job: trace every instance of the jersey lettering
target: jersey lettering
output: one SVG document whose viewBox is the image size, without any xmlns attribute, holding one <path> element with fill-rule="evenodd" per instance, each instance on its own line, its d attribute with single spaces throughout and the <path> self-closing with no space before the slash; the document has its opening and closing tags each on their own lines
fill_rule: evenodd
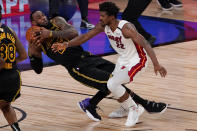
<svg viewBox="0 0 197 131">
<path fill-rule="evenodd" d="M 121 39 L 122 39 L 121 35 L 120 37 L 115 37 L 111 35 L 108 35 L 108 38 L 116 42 L 117 49 L 118 48 L 125 49 L 124 44 L 122 44 Z"/>
<path fill-rule="evenodd" d="M 15 38 L 9 29 L 10 28 L 3 27 L 5 28 L 1 28 L 3 32 L 0 33 L 0 57 L 4 59 L 5 63 L 5 64 L 4 68 L 7 69 L 12 69 L 15 63 L 16 55 L 16 45 L 15 47 L 16 40 Z"/>
</svg>

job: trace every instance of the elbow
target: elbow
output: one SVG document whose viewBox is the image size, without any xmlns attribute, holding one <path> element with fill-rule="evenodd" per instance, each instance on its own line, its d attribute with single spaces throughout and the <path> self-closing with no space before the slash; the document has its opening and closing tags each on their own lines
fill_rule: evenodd
<svg viewBox="0 0 197 131">
<path fill-rule="evenodd" d="M 21 54 L 16 58 L 16 63 L 20 62 L 26 59 L 28 58 L 26 57 L 28 57 L 26 52 Z"/>
<path fill-rule="evenodd" d="M 37 57 L 33 56 L 29 56 L 30 60 L 31 67 L 35 72 L 35 73 L 39 74 L 42 73 L 43 69 L 43 65 L 42 58 Z"/>
<path fill-rule="evenodd" d="M 35 70 L 34 68 L 34 72 L 38 74 L 41 74 L 43 69 L 42 67 L 41 69 L 40 69 Z"/>
</svg>

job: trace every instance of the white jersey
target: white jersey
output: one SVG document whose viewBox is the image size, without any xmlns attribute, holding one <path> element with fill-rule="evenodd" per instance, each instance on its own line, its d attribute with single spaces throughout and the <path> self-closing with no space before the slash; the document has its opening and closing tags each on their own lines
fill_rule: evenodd
<svg viewBox="0 0 197 131">
<path fill-rule="evenodd" d="M 138 44 L 135 44 L 129 37 L 129 39 L 124 37 L 122 33 L 122 27 L 129 21 L 121 20 L 120 19 L 118 26 L 114 32 L 113 33 L 109 26 L 105 26 L 105 32 L 107 36 L 109 39 L 111 45 L 116 52 L 120 55 L 117 61 L 117 65 L 118 64 L 122 66 L 125 66 L 129 68 L 133 66 L 137 63 L 141 64 L 146 62 L 147 61 L 146 54 L 145 50 Z"/>
</svg>

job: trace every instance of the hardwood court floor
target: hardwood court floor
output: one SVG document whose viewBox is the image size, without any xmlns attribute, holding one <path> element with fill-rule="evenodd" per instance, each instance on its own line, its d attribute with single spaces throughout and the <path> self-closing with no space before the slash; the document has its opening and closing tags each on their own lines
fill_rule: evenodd
<svg viewBox="0 0 197 131">
<path fill-rule="evenodd" d="M 23 110 L 28 115 L 24 120 L 19 123 L 23 131 L 113 131 L 133 131 L 131 130 L 140 131 L 147 131 L 151 130 L 156 131 L 190 131 L 197 130 L 197 72 L 197 40 L 188 42 L 176 44 L 154 48 L 160 62 L 163 65 L 167 68 L 168 74 L 166 78 L 160 78 L 160 76 L 154 76 L 153 67 L 150 61 L 148 67 L 144 73 L 136 77 L 136 78 L 132 84 L 128 84 L 128 87 L 143 97 L 153 100 L 166 102 L 170 104 L 169 109 L 163 114 L 149 114 L 146 112 L 141 116 L 139 121 L 143 123 L 138 124 L 132 128 L 125 128 L 124 125 L 126 118 L 112 119 L 107 118 L 108 114 L 120 105 L 114 100 L 109 99 L 105 99 L 98 105 L 104 110 L 99 112 L 103 119 L 101 122 L 93 122 L 82 112 L 78 108 L 76 104 L 79 101 L 95 93 L 97 91 L 82 85 L 70 77 L 64 67 L 58 65 L 44 68 L 43 73 L 37 76 L 32 70 L 22 72 L 22 78 L 23 82 L 22 91 L 22 95 L 13 105 L 13 106 Z M 0 115 L 0 127 L 6 125 L 6 122 L 3 117 L 2 112 Z M 117 55 L 112 55 L 104 57 L 107 59 L 115 62 Z M 0 128 L 0 131 L 10 131 L 9 126 L 4 128 Z M 16 111 L 19 119 L 21 118 L 22 114 L 17 110 Z"/>
<path fill-rule="evenodd" d="M 196 9 L 197 5 L 197 1 L 195 0 L 178 0 L 181 1 L 183 3 L 183 7 L 179 8 L 174 8 L 173 10 L 169 11 L 163 11 L 159 5 L 158 6 L 157 0 L 152 0 L 152 1 L 149 5 L 145 10 L 142 15 L 149 16 L 164 18 L 174 19 L 190 21 L 195 22 L 197 22 L 197 11 Z M 115 2 L 118 6 L 119 7 L 121 12 L 123 12 L 126 6 L 127 6 L 128 0 L 105 0 L 108 1 Z M 91 3 L 89 4 L 89 8 L 98 9 L 98 3 L 104 2 L 102 0 L 101 2 Z"/>
</svg>

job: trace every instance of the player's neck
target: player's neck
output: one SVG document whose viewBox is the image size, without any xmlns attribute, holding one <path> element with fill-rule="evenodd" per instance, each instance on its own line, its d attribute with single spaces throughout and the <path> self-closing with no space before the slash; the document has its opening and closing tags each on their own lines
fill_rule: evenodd
<svg viewBox="0 0 197 131">
<path fill-rule="evenodd" d="M 111 30 L 114 32 L 118 26 L 119 22 L 119 20 L 115 19 L 111 21 L 110 25 L 109 25 Z"/>
</svg>

